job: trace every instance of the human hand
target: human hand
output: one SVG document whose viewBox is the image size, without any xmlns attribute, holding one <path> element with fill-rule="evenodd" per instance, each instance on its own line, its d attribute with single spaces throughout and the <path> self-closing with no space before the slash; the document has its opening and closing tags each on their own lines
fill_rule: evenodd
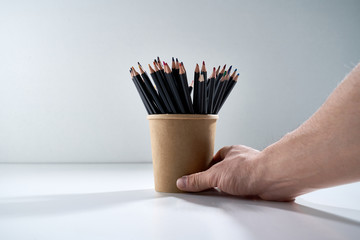
<svg viewBox="0 0 360 240">
<path fill-rule="evenodd" d="M 212 165 L 208 170 L 179 178 L 177 181 L 177 187 L 181 190 L 191 192 L 197 192 L 216 187 L 222 191 L 233 195 L 248 196 L 252 196 L 260 194 L 261 186 L 261 175 L 259 164 L 260 159 L 259 156 L 260 152 L 252 148 L 240 145 L 228 146 L 221 149 L 216 153 L 210 165 Z"/>
<path fill-rule="evenodd" d="M 292 193 L 291 188 L 287 187 L 285 183 L 276 178 L 269 178 L 267 172 L 278 172 L 278 167 L 274 166 L 270 169 L 268 165 L 270 159 L 266 159 L 267 155 L 255 149 L 242 145 L 226 146 L 219 150 L 215 155 L 208 170 L 182 177 L 177 180 L 177 187 L 181 190 L 189 192 L 197 192 L 216 187 L 223 192 L 233 195 L 251 197 L 257 197 L 264 200 L 281 201 L 293 201 L 297 195 Z"/>
</svg>

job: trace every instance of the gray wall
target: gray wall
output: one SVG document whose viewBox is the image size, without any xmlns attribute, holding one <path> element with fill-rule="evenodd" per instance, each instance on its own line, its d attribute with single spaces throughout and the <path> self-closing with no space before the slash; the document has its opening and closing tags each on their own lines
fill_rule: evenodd
<svg viewBox="0 0 360 240">
<path fill-rule="evenodd" d="M 322 103 L 343 77 L 360 60 L 360 1 L 146 1 L 0 1 L 0 162 L 136 162 L 151 161 L 149 133 L 146 113 L 128 73 L 129 67 L 139 61 L 145 65 L 157 56 L 169 61 L 172 56 L 179 57 L 186 65 L 188 72 L 192 72 L 196 62 L 206 61 L 208 67 L 226 63 L 238 68 L 241 74 L 239 82 L 220 113 L 217 129 L 216 149 L 224 145 L 245 144 L 260 149 L 277 140 L 287 132 L 295 128 L 310 116 Z"/>
</svg>

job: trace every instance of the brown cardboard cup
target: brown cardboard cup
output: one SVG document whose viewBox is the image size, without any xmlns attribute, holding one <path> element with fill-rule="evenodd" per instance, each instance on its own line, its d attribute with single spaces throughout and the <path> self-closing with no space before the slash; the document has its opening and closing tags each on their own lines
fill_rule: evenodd
<svg viewBox="0 0 360 240">
<path fill-rule="evenodd" d="M 182 192 L 176 186 L 176 180 L 182 176 L 205 170 L 213 157 L 214 146 L 216 127 L 217 115 L 178 114 L 161 114 L 157 115 L 150 115 L 147 117 L 149 121 L 153 164 L 155 185 L 155 190 L 159 192 Z"/>
</svg>

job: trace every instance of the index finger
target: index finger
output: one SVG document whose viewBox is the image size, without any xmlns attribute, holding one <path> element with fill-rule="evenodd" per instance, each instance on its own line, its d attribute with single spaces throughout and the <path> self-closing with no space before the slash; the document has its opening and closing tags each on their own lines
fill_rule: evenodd
<svg viewBox="0 0 360 240">
<path fill-rule="evenodd" d="M 231 148 L 231 146 L 226 146 L 222 148 L 214 155 L 214 156 L 210 164 L 210 166 L 212 166 L 219 162 L 221 162 L 225 157 L 230 150 Z"/>
</svg>

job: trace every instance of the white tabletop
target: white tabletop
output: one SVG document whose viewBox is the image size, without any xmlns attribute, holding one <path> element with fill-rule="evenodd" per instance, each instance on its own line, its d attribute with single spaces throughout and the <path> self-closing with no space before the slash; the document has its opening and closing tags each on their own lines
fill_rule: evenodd
<svg viewBox="0 0 360 240">
<path fill-rule="evenodd" d="M 301 196 L 293 203 L 282 203 L 250 200 L 229 196 L 213 191 L 204 192 L 199 194 L 167 194 L 154 192 L 153 185 L 152 164 L 0 164 L 0 240 L 15 239 L 85 239 L 89 240 L 96 239 L 216 239 L 360 239 L 360 183 L 351 184 L 319 191 Z"/>
</svg>

